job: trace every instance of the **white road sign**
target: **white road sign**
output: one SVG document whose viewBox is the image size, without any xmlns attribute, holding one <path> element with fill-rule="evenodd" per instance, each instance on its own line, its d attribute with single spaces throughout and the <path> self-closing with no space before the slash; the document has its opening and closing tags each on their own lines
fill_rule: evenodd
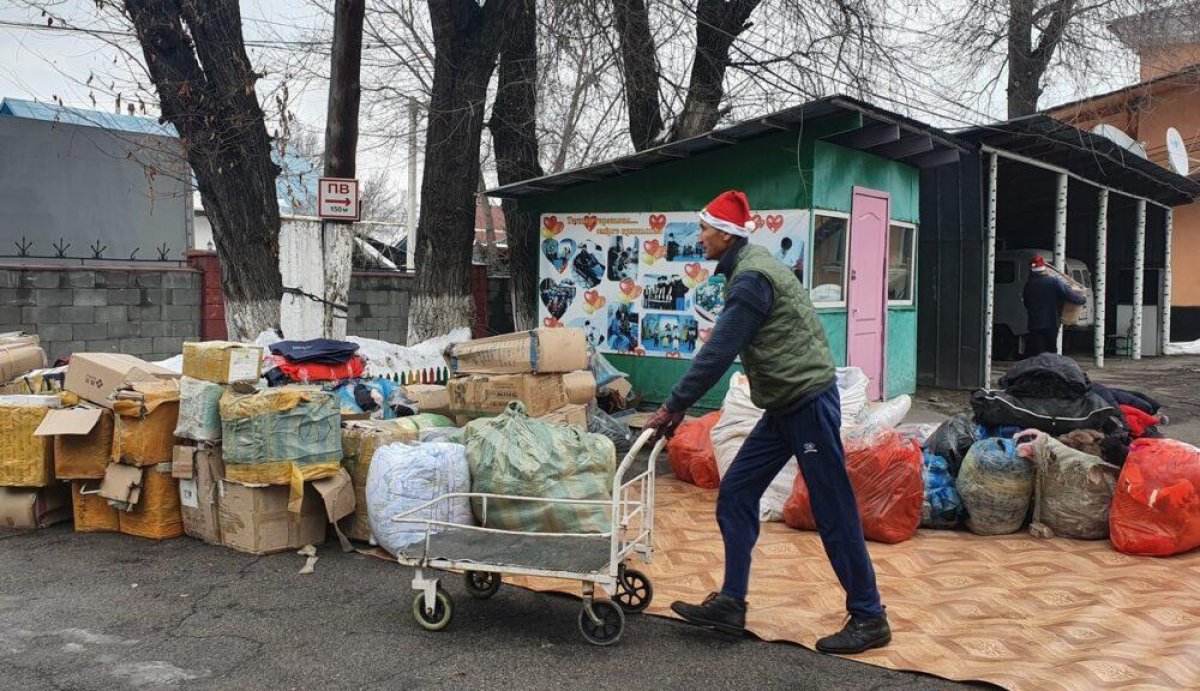
<svg viewBox="0 0 1200 691">
<path fill-rule="evenodd" d="M 359 220 L 360 211 L 359 204 L 359 187 L 357 179 L 341 178 L 327 178 L 323 177 L 319 179 L 318 196 L 318 216 L 323 219 L 347 220 L 354 221 Z"/>
</svg>

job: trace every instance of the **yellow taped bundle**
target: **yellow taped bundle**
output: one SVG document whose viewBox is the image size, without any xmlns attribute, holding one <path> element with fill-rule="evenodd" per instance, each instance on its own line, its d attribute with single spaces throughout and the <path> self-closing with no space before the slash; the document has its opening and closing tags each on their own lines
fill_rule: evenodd
<svg viewBox="0 0 1200 691">
<path fill-rule="evenodd" d="M 170 470 L 162 471 L 163 466 L 145 468 L 143 472 L 143 481 L 138 501 L 131 512 L 119 512 L 120 533 L 156 540 L 175 538 L 183 535 L 183 525 L 178 480 L 171 476 Z"/>
<path fill-rule="evenodd" d="M 344 531 L 347 536 L 355 540 L 368 541 L 371 535 L 365 492 L 371 460 L 378 449 L 388 444 L 402 442 L 418 442 L 419 430 L 406 417 L 392 420 L 370 421 L 357 421 L 344 424 L 342 438 L 344 464 L 351 478 L 356 500 L 355 510 Z"/>
<path fill-rule="evenodd" d="M 100 483 L 91 483 L 90 488 L 85 481 L 73 481 L 71 485 L 71 495 L 75 532 L 118 532 L 120 528 L 120 511 L 108 504 L 108 500 L 95 493 L 85 494 L 81 492 L 86 488 L 93 493 Z"/>
<path fill-rule="evenodd" d="M 177 380 L 167 380 L 159 382 L 137 383 L 132 390 L 119 392 L 112 406 L 116 416 L 112 457 L 126 464 L 143 467 L 172 461 L 175 442 L 174 431 L 177 424 L 179 412 L 179 385 Z"/>
<path fill-rule="evenodd" d="M 257 381 L 261 374 L 262 348 L 256 345 L 224 341 L 209 341 L 205 342 L 184 342 L 183 347 L 183 376 L 219 384 L 224 384 L 248 380 Z"/>
<path fill-rule="evenodd" d="M 44 487 L 54 481 L 53 462 L 53 437 L 35 437 L 34 433 L 51 408 L 46 407 L 15 405 L 0 406 L 0 486 L 29 487 Z"/>
</svg>

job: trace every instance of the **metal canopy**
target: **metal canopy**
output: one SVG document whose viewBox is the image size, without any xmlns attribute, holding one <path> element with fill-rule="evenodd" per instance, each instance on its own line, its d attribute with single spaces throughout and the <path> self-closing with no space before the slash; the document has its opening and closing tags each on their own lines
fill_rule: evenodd
<svg viewBox="0 0 1200 691">
<path fill-rule="evenodd" d="M 797 132 L 813 120 L 846 115 L 861 115 L 861 125 L 823 138 L 836 144 L 909 164 L 919 168 L 939 165 L 957 160 L 958 154 L 973 151 L 975 147 L 952 135 L 910 118 L 878 108 L 852 97 L 837 95 L 813 101 L 758 118 L 745 121 L 692 138 L 659 146 L 607 162 L 499 187 L 487 191 L 488 196 L 519 199 L 611 178 L 676 160 L 713 151 L 781 132 Z"/>
<path fill-rule="evenodd" d="M 996 124 L 971 128 L 958 133 L 959 137 L 977 144 L 1038 161 L 1071 174 L 1088 182 L 1104 186 L 1119 193 L 1152 201 L 1168 207 L 1190 203 L 1200 195 L 1200 183 L 1179 175 L 1157 164 L 1133 154 L 1107 138 L 1084 131 L 1046 116 L 1038 114 Z"/>
</svg>

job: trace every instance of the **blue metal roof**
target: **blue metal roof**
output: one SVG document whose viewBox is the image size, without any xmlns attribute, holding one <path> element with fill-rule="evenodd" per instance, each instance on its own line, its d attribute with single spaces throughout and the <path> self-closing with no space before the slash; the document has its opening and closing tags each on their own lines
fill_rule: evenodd
<svg viewBox="0 0 1200 691">
<path fill-rule="evenodd" d="M 175 138 L 177 134 L 175 128 L 169 124 L 163 124 L 152 118 L 73 108 L 21 99 L 5 98 L 0 103 L 0 116 L 6 116 L 84 126 L 127 132 Z"/>
<path fill-rule="evenodd" d="M 174 138 L 179 137 L 173 125 L 160 123 L 151 118 L 66 107 L 22 99 L 4 98 L 0 100 L 0 115 L 43 121 L 100 128 L 110 130 Z M 281 214 L 315 214 L 318 182 L 320 171 L 307 159 L 292 152 L 281 155 L 277 149 L 272 146 L 272 159 L 282 170 L 276 180 L 278 202 Z"/>
</svg>

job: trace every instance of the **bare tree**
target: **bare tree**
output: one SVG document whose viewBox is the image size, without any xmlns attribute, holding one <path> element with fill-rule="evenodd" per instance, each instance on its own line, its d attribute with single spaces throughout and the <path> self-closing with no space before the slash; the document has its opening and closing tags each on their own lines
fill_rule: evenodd
<svg viewBox="0 0 1200 691">
<path fill-rule="evenodd" d="M 501 185 L 541 176 L 537 130 L 537 74 L 538 64 L 536 3 L 531 0 L 521 3 L 521 10 L 509 25 L 500 55 L 498 84 L 489 126 L 494 146 L 498 179 Z M 537 317 L 537 253 L 539 229 L 538 217 L 512 200 L 506 200 L 503 205 L 505 217 L 512 292 L 515 297 L 513 318 L 517 328 L 533 328 Z M 485 207 L 485 213 L 490 214 L 490 207 Z"/>
<path fill-rule="evenodd" d="M 409 318 L 409 339 L 420 341 L 472 323 L 474 310 L 471 294 L 471 260 L 474 237 L 474 214 L 485 103 L 502 36 L 525 0 L 492 0 L 481 6 L 474 0 L 430 0 L 429 9 L 434 41 L 434 72 L 429 109 L 422 197 L 416 252 L 417 280 Z"/>
<path fill-rule="evenodd" d="M 271 145 L 254 85 L 261 76 L 254 71 L 245 50 L 238 0 L 125 0 L 124 8 L 137 33 L 148 70 L 159 96 L 162 118 L 176 127 L 213 227 L 214 242 L 221 262 L 227 324 L 231 338 L 246 340 L 278 324 L 282 284 L 278 267 L 279 214 L 275 182 L 279 169 L 271 160 Z"/>
<path fill-rule="evenodd" d="M 1128 80 L 1112 73 L 1129 69 L 1129 57 L 1121 50 L 1107 26 L 1115 19 L 1172 5 L 1172 0 L 983 0 L 957 1 L 935 0 L 929 7 L 934 18 L 929 31 L 919 38 L 928 48 L 927 54 L 915 56 L 924 65 L 953 73 L 947 80 L 955 84 L 943 96 L 949 101 L 966 97 L 985 98 L 1004 84 L 1004 102 L 1009 119 L 1038 112 L 1047 87 L 1056 81 L 1073 81 L 1081 92 L 1094 92 L 1098 82 Z"/>
</svg>

